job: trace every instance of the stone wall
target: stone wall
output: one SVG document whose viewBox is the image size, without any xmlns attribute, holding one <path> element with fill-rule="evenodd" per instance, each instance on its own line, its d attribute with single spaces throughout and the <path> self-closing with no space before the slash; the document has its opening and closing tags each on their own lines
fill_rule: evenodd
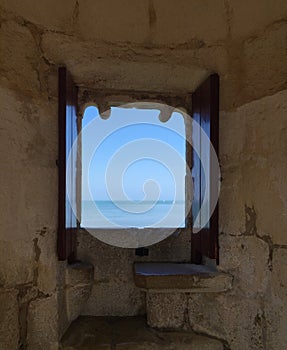
<svg viewBox="0 0 287 350">
<path fill-rule="evenodd" d="M 286 272 L 287 268 L 286 257 L 287 252 L 285 231 L 286 225 L 285 174 L 287 173 L 286 164 L 287 89 L 276 94 L 246 104 L 232 111 L 221 113 L 220 142 L 221 148 L 222 184 L 220 200 L 220 264 L 219 269 L 234 276 L 232 289 L 224 293 L 171 293 L 160 294 L 151 298 L 149 322 L 162 328 L 191 329 L 201 334 L 205 334 L 223 341 L 227 349 L 237 350 L 246 349 L 282 349 L 286 347 L 287 337 L 285 332 L 287 299 L 286 294 Z"/>
<path fill-rule="evenodd" d="M 230 349 L 283 349 L 287 342 L 285 329 L 286 317 L 286 235 L 286 122 L 287 54 L 286 45 L 287 23 L 287 3 L 283 0 L 268 1 L 208 0 L 203 1 L 171 0 L 116 1 L 66 0 L 58 1 L 2 0 L 0 8 L 0 55 L 1 145 L 1 178 L 0 283 L 0 349 L 56 349 L 59 336 L 63 333 L 69 322 L 64 316 L 66 304 L 62 294 L 65 284 L 63 273 L 66 264 L 59 264 L 56 257 L 57 193 L 57 66 L 65 63 L 79 86 L 93 88 L 130 89 L 180 93 L 193 90 L 210 72 L 218 72 L 221 79 L 220 153 L 223 177 L 220 210 L 220 244 L 221 268 L 234 274 L 234 289 L 226 294 L 212 296 L 198 295 L 186 296 L 188 315 L 185 320 L 195 331 L 222 339 Z M 93 260 L 99 278 L 107 278 L 105 285 L 126 287 L 120 307 L 115 308 L 117 293 L 107 295 L 105 286 L 101 289 L 98 298 L 94 292 L 83 313 L 102 314 L 132 314 L 145 312 L 141 295 L 131 284 L 131 264 L 134 259 L 133 252 L 100 246 L 98 242 L 85 244 L 83 239 L 80 253 L 85 258 Z M 121 269 L 129 270 L 126 279 L 117 278 L 109 267 L 109 259 Z M 161 252 L 166 260 L 182 260 L 179 251 Z M 155 254 L 159 247 L 155 247 L 151 254 Z"/>
</svg>

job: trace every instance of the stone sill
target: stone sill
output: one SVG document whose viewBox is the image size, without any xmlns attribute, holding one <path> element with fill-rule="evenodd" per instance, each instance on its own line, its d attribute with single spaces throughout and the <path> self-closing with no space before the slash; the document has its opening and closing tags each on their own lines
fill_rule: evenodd
<svg viewBox="0 0 287 350">
<path fill-rule="evenodd" d="M 215 268 L 203 265 L 199 265 L 182 263 L 135 263 L 134 268 L 134 275 L 135 285 L 140 288 L 145 290 L 154 291 L 167 292 L 171 290 L 179 290 L 183 292 L 223 292 L 231 289 L 233 277 L 229 274 L 217 271 Z"/>
</svg>

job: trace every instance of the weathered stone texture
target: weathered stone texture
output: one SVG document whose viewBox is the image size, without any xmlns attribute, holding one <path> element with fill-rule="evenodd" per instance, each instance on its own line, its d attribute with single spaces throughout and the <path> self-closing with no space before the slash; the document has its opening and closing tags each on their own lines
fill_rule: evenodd
<svg viewBox="0 0 287 350">
<path fill-rule="evenodd" d="M 41 233 L 37 236 L 39 237 L 37 243 L 38 247 L 39 259 L 35 266 L 36 270 L 37 285 L 40 291 L 46 294 L 55 293 L 57 288 L 57 269 L 58 269 L 56 253 L 56 244 L 55 240 L 56 236 L 56 231 L 47 230 L 42 230 L 42 236 Z"/>
<path fill-rule="evenodd" d="M 2 238 L 0 246 L 0 262 L 1 266 L 0 275 L 0 283 L 2 286 L 9 287 L 15 286 L 17 284 L 27 283 L 32 281 L 33 277 L 33 247 L 31 242 L 24 242 L 22 241 L 13 243 L 6 240 Z M 14 257 L 17 256 L 17 259 Z"/>
<path fill-rule="evenodd" d="M 244 56 L 242 65 L 243 67 L 240 78 L 244 87 L 244 92 L 246 100 L 251 100 L 253 96 L 258 96 L 256 91 L 263 91 L 268 87 L 267 95 L 270 95 L 282 89 L 286 88 L 287 72 L 284 63 L 287 59 L 286 40 L 287 33 L 286 20 L 282 20 L 274 23 L 274 24 L 260 35 L 256 35 L 245 41 L 243 47 Z M 262 67 L 266 67 L 262 73 Z M 276 78 L 274 72 L 276 72 Z"/>
<path fill-rule="evenodd" d="M 190 244 L 188 235 L 184 234 L 180 238 L 176 236 L 171 236 L 163 242 L 149 248 L 149 256 L 145 257 L 135 257 L 135 249 L 125 249 L 113 247 L 103 243 L 86 232 L 79 233 L 79 240 L 78 255 L 81 260 L 91 262 L 95 268 L 94 273 L 94 283 L 91 296 L 84 310 L 84 314 L 103 316 L 107 315 L 114 316 L 130 316 L 145 313 L 145 302 L 144 293 L 135 286 L 133 272 L 133 262 L 138 260 L 143 261 L 154 261 L 158 260 L 163 261 L 188 261 L 190 254 Z"/>
<path fill-rule="evenodd" d="M 232 350 L 245 348 L 252 349 L 282 349 L 286 343 L 285 335 L 280 338 L 279 334 L 283 334 L 286 323 L 284 311 L 286 307 L 287 298 L 285 282 L 286 270 L 285 261 L 286 249 L 276 248 L 273 243 L 285 244 L 285 217 L 286 207 L 282 194 L 286 193 L 284 179 L 286 160 L 285 148 L 286 110 L 286 90 L 277 94 L 245 105 L 235 111 L 222 114 L 221 133 L 222 147 L 221 145 L 223 178 L 220 206 L 220 227 L 223 232 L 220 236 L 220 269 L 230 273 L 234 276 L 232 291 L 226 294 L 189 294 L 189 302 L 187 308 L 185 298 L 180 299 L 179 294 L 173 296 L 160 294 L 147 299 L 148 317 L 149 323 L 161 327 L 186 327 L 184 316 L 188 310 L 190 327 L 194 330 L 225 340 Z"/>
<path fill-rule="evenodd" d="M 91 314 L 99 316 L 109 315 L 112 316 L 137 315 L 143 308 L 143 303 L 142 296 L 139 290 L 134 286 L 133 279 L 132 259 L 134 255 L 134 249 L 126 249 L 109 246 L 99 241 L 87 233 L 83 233 L 79 236 L 80 242 L 78 253 L 80 258 L 84 261 L 88 261 L 92 263 L 94 267 L 94 282 L 91 296 L 84 310 L 84 314 Z"/>
<path fill-rule="evenodd" d="M 81 87 L 104 89 L 148 90 L 179 93 L 192 92 L 209 73 L 216 71 L 221 77 L 220 156 L 223 178 L 220 204 L 221 252 L 221 268 L 234 274 L 235 287 L 232 293 L 213 296 L 190 294 L 188 308 L 190 326 L 196 330 L 226 340 L 232 350 L 261 349 L 280 350 L 286 348 L 286 261 L 287 229 L 286 174 L 287 53 L 286 46 L 287 22 L 287 2 L 283 0 L 242 1 L 234 0 L 175 1 L 171 0 L 136 1 L 58 1 L 2 0 L 0 8 L 0 90 L 1 118 L 0 137 L 1 141 L 0 204 L 1 220 L 0 243 L 0 285 L 5 288 L 0 294 L 1 304 L 0 337 L 3 350 L 17 349 L 19 337 L 31 349 L 56 349 L 58 338 L 68 326 L 69 320 L 66 301 L 64 266 L 58 263 L 56 255 L 57 199 L 57 66 L 65 63 Z M 96 265 L 93 292 L 83 312 L 98 315 L 132 315 L 145 313 L 144 294 L 133 285 L 132 264 L 135 259 L 134 251 L 107 247 L 90 237 L 82 237 L 79 249 L 80 257 Z M 188 237 L 180 240 L 173 236 L 163 244 L 151 248 L 149 260 L 184 261 L 189 259 Z M 165 299 L 158 300 L 153 306 L 160 317 L 156 320 L 161 326 L 180 327 L 185 309 L 176 295 L 171 297 L 171 313 L 166 315 L 161 305 Z M 72 317 L 81 311 L 77 308 Z"/>
<path fill-rule="evenodd" d="M 157 293 L 152 291 L 147 293 L 146 301 L 147 305 L 147 322 L 149 326 L 157 328 L 166 329 L 183 329 L 187 326 L 186 322 L 187 304 L 187 295 L 184 293 L 175 292 L 171 293 Z"/>
<path fill-rule="evenodd" d="M 58 33 L 49 32 L 42 35 L 42 46 L 46 56 L 52 63 L 65 62 L 68 68 L 73 69 L 73 75 L 77 84 L 84 87 L 103 89 L 115 89 L 145 91 L 193 91 L 202 79 L 202 76 L 207 75 L 207 70 L 198 64 L 197 60 L 190 62 L 190 54 L 184 51 L 181 55 L 176 55 L 169 49 L 146 48 L 141 46 L 129 49 L 117 43 L 113 44 L 104 42 L 78 41 L 77 38 Z M 171 56 L 168 62 L 165 56 Z M 173 75 L 169 74 L 172 69 Z M 183 59 L 187 62 L 182 63 Z M 156 56 L 156 60 L 152 57 Z M 131 55 L 134 56 L 131 60 Z"/>
<path fill-rule="evenodd" d="M 104 1 L 99 1 L 96 7 L 93 0 L 88 0 L 83 4 L 79 4 L 78 30 L 82 37 L 87 40 L 103 40 L 111 42 L 144 42 L 147 37 L 149 28 L 148 5 L 148 1 L 144 0 L 140 2 L 136 2 L 132 0 L 125 0 L 121 3 L 112 0 Z"/>
<path fill-rule="evenodd" d="M 0 346 L 1 350 L 14 350 L 18 349 L 19 335 L 19 330 L 18 315 L 19 311 L 17 299 L 18 290 L 8 289 L 5 290 L 1 288 L 0 291 Z"/>
<path fill-rule="evenodd" d="M 197 6 L 197 2 L 193 0 L 191 1 L 180 1 L 179 3 L 175 1 L 163 2 L 165 1 L 154 1 L 153 5 L 156 16 L 154 23 L 154 34 L 151 38 L 152 42 L 164 45 L 173 44 L 177 45 L 186 44 L 198 49 L 206 45 L 210 45 L 225 39 L 227 35 L 227 31 L 226 18 L 224 8 L 224 2 L 220 0 L 211 1 L 209 0 L 204 2 L 201 6 Z M 204 23 L 208 23 L 208 25 L 204 25 Z"/>
<path fill-rule="evenodd" d="M 269 248 L 267 243 L 255 237 L 244 236 L 238 237 L 234 236 L 222 235 L 220 238 L 220 245 L 221 253 L 220 268 L 230 273 L 234 276 L 233 283 L 233 288 L 237 293 L 238 291 L 247 296 L 253 296 L 259 294 L 264 295 L 267 289 L 268 280 L 270 275 L 269 266 Z"/>
<path fill-rule="evenodd" d="M 270 292 L 265 296 L 266 310 L 266 321 L 267 325 L 266 327 L 267 349 L 283 349 L 287 343 L 287 335 L 286 331 L 287 317 L 286 311 L 287 307 L 287 275 L 286 271 L 287 265 L 287 248 L 276 248 L 273 253 L 273 267 Z"/>
<path fill-rule="evenodd" d="M 276 21 L 280 21 L 285 19 L 287 14 L 287 6 L 286 1 L 282 0 L 277 0 L 272 2 L 272 3 L 268 0 L 262 0 L 259 5 L 257 0 L 252 0 L 248 1 L 248 5 L 245 1 L 229 0 L 226 4 L 230 3 L 230 8 L 232 12 L 232 16 L 231 31 L 233 37 L 238 38 L 246 37 L 251 34 L 256 35 L 258 33 L 258 29 L 262 29 Z"/>
<path fill-rule="evenodd" d="M 71 30 L 73 22 L 73 16 L 75 13 L 75 3 L 69 0 L 64 0 L 60 2 L 54 1 L 44 0 L 36 4 L 33 1 L 27 0 L 20 1 L 16 0 L 11 1 L 7 0 L 1 1 L 1 6 L 5 9 L 21 17 L 27 21 L 41 26 L 52 30 Z"/>
<path fill-rule="evenodd" d="M 145 319 L 141 317 L 128 317 L 124 318 L 118 317 L 111 318 L 107 317 L 81 317 L 73 322 L 61 343 L 60 349 L 66 350 L 79 349 L 89 349 L 108 350 L 112 349 L 121 350 L 186 350 L 190 349 L 197 350 L 224 350 L 224 345 L 221 341 L 207 337 L 197 335 L 191 332 L 166 332 L 149 328 L 146 325 Z"/>
<path fill-rule="evenodd" d="M 11 20 L 3 23 L 2 22 L 0 34 L 1 57 L 0 59 L 1 71 L 3 75 L 1 78 L 2 82 L 6 80 L 9 85 L 15 88 L 20 92 L 22 90 L 28 90 L 30 93 L 39 89 L 39 83 L 37 75 L 37 63 L 39 58 L 37 48 L 31 33 L 27 27 Z"/>
<path fill-rule="evenodd" d="M 287 218 L 284 214 L 287 209 L 287 203 L 284 195 L 287 191 L 285 176 L 287 171 L 285 146 L 286 142 L 287 118 L 287 91 L 285 90 L 276 94 L 245 105 L 233 112 L 221 114 L 220 138 L 221 142 L 220 153 L 223 180 L 221 190 L 220 213 L 221 217 L 220 224 L 222 231 L 234 234 L 253 234 L 257 232 L 260 236 L 269 235 L 275 244 L 287 244 L 287 236 L 284 229 L 287 225 Z M 253 232 L 246 232 L 246 221 L 253 220 Z M 250 214 L 254 217 L 249 218 Z"/>
<path fill-rule="evenodd" d="M 216 271 L 215 267 L 211 267 L 204 265 L 199 265 L 187 263 L 173 263 L 167 262 L 163 263 L 146 262 L 142 263 L 134 263 L 134 282 L 137 287 L 156 293 L 175 292 L 183 293 L 192 292 L 196 293 L 201 292 L 223 292 L 231 289 L 233 279 L 232 275 Z"/>
<path fill-rule="evenodd" d="M 241 296 L 223 295 L 199 295 L 191 294 L 189 301 L 189 319 L 192 329 L 198 332 L 211 335 L 220 339 L 224 339 L 232 350 L 239 350 L 244 349 L 257 350 L 264 349 L 265 343 L 264 334 L 266 326 L 263 321 L 264 319 L 263 312 L 259 305 L 258 301 Z"/>
<path fill-rule="evenodd" d="M 66 269 L 65 288 L 66 297 L 67 317 L 70 323 L 79 316 L 83 310 L 88 299 L 90 295 L 94 280 L 93 271 L 93 267 L 91 264 L 79 263 L 69 265 Z"/>
<path fill-rule="evenodd" d="M 28 311 L 27 324 L 27 343 L 28 349 L 34 350 L 53 350 L 57 348 L 58 340 L 58 316 L 57 299 L 55 293 L 53 296 L 40 298 L 30 303 Z"/>
<path fill-rule="evenodd" d="M 156 1 L 151 5 L 152 23 L 148 29 L 145 24 L 141 26 L 141 38 L 138 34 L 138 26 L 133 30 L 129 29 L 139 14 L 145 23 L 150 20 L 147 2 L 133 3 L 117 12 L 109 12 L 109 18 L 104 17 L 110 2 L 99 4 L 97 11 L 98 21 L 91 20 L 94 8 L 79 6 L 79 23 L 86 23 L 81 28 L 86 34 L 83 41 L 79 41 L 77 36 L 48 31 L 43 33 L 41 44 L 46 58 L 51 62 L 65 62 L 73 72 L 77 83 L 83 86 L 102 88 L 147 90 L 160 91 L 192 91 L 209 72 L 216 71 L 221 75 L 221 109 L 228 109 L 281 90 L 285 88 L 287 72 L 285 63 L 287 57 L 285 39 L 287 31 L 286 14 L 286 5 L 279 0 L 274 5 L 274 12 L 266 13 L 270 6 L 265 2 L 257 13 L 259 24 L 248 18 L 251 12 L 246 13 L 239 4 L 219 1 L 206 1 L 200 7 L 191 2 L 182 1 L 180 7 L 175 1 L 166 2 Z M 105 26 L 98 30 L 94 29 L 104 20 L 113 21 L 113 25 Z M 125 22 L 121 22 L 124 13 L 130 14 L 137 7 L 138 11 Z M 244 34 L 238 30 L 239 23 L 244 23 L 246 30 Z M 235 13 L 233 6 L 240 9 Z M 117 13 L 119 18 L 113 20 Z M 242 5 L 246 11 L 248 6 Z M 276 51 L 276 55 L 271 54 Z"/>
</svg>

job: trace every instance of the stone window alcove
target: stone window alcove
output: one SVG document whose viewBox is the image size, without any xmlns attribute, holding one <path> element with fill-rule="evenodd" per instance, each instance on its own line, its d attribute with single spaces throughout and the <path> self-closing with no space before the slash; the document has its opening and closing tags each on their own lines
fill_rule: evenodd
<svg viewBox="0 0 287 350">
<path fill-rule="evenodd" d="M 59 71 L 59 190 L 59 226 L 58 245 L 59 259 L 73 261 L 76 257 L 76 234 L 80 227 L 79 223 L 72 209 L 67 202 L 67 186 L 72 196 L 68 199 L 74 203 L 74 208 L 80 211 L 81 193 L 81 137 L 72 152 L 72 161 L 67 169 L 66 161 L 73 142 L 81 130 L 82 117 L 86 106 L 92 104 L 98 106 L 100 114 L 107 112 L 112 105 L 137 102 L 162 103 L 173 109 L 184 109 L 193 118 L 185 121 L 186 131 L 191 133 L 193 144 L 197 142 L 200 155 L 193 153 L 189 143 L 186 147 L 187 162 L 192 173 L 192 183 L 186 183 L 187 200 L 193 200 L 192 209 L 187 216 L 186 227 L 179 229 L 191 239 L 191 258 L 189 263 L 198 264 L 212 263 L 212 265 L 218 263 L 218 217 L 217 204 L 214 211 L 209 204 L 217 194 L 218 188 L 219 174 L 211 159 L 209 146 L 204 144 L 201 132 L 193 124 L 193 120 L 203 129 L 203 133 L 209 138 L 216 153 L 218 152 L 219 85 L 219 79 L 217 75 L 213 74 L 201 84 L 195 92 L 183 94 L 164 94 L 139 91 L 107 91 L 78 88 L 73 84 L 71 76 L 63 66 Z M 198 231 L 198 227 L 193 226 L 197 212 L 196 208 L 202 200 L 207 190 L 208 196 L 207 210 L 213 211 L 211 217 L 197 234 L 192 234 L 193 230 Z M 166 271 L 162 274 L 181 275 L 203 275 L 207 277 L 215 269 L 189 269 L 179 270 L 173 266 L 169 266 L 170 272 Z M 135 267 L 136 280 L 139 286 L 143 286 L 143 281 L 139 282 L 139 276 L 160 275 L 159 266 L 151 265 L 139 266 Z M 202 158 L 207 168 L 207 173 L 204 178 L 202 168 Z M 190 199 L 189 190 L 193 186 L 193 198 Z M 125 230 L 117 230 L 119 234 L 126 234 Z M 165 114 L 170 114 L 170 111 L 165 111 Z M 198 134 L 194 135 L 195 130 Z"/>
<path fill-rule="evenodd" d="M 214 166 L 210 148 L 218 152 L 219 77 L 215 74 L 204 81 L 195 92 L 183 94 L 165 94 L 137 91 L 108 91 L 78 88 L 73 83 L 71 76 L 64 67 L 59 69 L 59 217 L 58 250 L 59 260 L 69 261 L 67 276 L 71 275 L 73 282 L 79 282 L 79 292 L 68 297 L 69 321 L 74 320 L 84 310 L 92 311 L 93 315 L 107 316 L 111 315 L 122 315 L 123 308 L 137 314 L 136 307 L 140 305 L 145 311 L 148 326 L 159 328 L 158 318 L 152 317 L 157 312 L 153 308 L 158 297 L 165 302 L 164 296 L 167 292 L 180 293 L 189 293 L 224 292 L 232 288 L 232 276 L 217 270 L 218 256 L 218 219 L 217 204 L 214 211 L 211 205 L 212 199 L 218 195 L 219 170 Z M 150 247 L 150 257 L 132 257 L 130 250 L 121 251 L 113 239 L 111 243 L 115 249 L 103 248 L 115 257 L 108 271 L 104 269 L 103 262 L 108 260 L 104 253 L 97 251 L 96 247 L 104 248 L 90 233 L 85 233 L 74 211 L 81 212 L 81 202 L 82 168 L 81 163 L 82 149 L 81 130 L 84 111 L 88 105 L 97 105 L 100 114 L 108 113 L 111 106 L 146 102 L 168 106 L 160 112 L 165 120 L 176 109 L 183 111 L 186 136 L 186 162 L 191 175 L 189 180 L 186 175 L 185 186 L 186 203 L 191 202 L 192 208 L 188 213 L 185 227 L 172 229 L 175 234 Z M 132 304 L 126 308 L 125 304 L 115 305 L 115 310 L 109 307 L 110 297 L 114 292 L 114 287 L 120 293 L 124 292 L 125 301 Z M 197 210 L 207 192 L 207 212 L 213 212 L 210 219 L 201 227 L 206 211 L 200 217 Z M 132 228 L 116 229 L 116 234 L 120 242 L 132 231 L 140 234 L 142 229 Z M 96 237 L 108 244 L 108 238 L 113 234 L 112 230 L 107 234 L 106 230 L 98 230 Z M 165 234 L 166 228 L 144 228 L 150 234 Z M 81 249 L 81 259 L 92 263 L 87 265 L 77 262 L 77 244 Z M 120 268 L 124 277 L 124 284 L 115 277 Z M 122 265 L 118 259 L 120 254 L 130 257 Z M 108 281 L 108 290 L 103 290 L 101 284 L 104 279 Z M 131 293 L 135 293 L 135 305 L 130 298 Z M 174 251 L 176 244 L 181 247 L 179 253 Z M 197 153 L 193 152 L 191 145 L 197 149 Z M 110 274 L 114 270 L 115 280 Z M 202 175 L 204 165 L 206 176 Z M 172 237 L 173 244 L 167 242 Z M 75 310 L 72 305 L 80 305 Z M 84 295 L 81 299 L 79 304 L 79 295 Z M 110 275 L 105 277 L 105 271 Z"/>
</svg>

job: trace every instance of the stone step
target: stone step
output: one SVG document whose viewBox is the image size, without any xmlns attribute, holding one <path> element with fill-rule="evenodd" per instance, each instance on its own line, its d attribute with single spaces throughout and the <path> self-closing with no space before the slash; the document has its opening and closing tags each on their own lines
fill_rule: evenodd
<svg viewBox="0 0 287 350">
<path fill-rule="evenodd" d="M 224 350 L 223 344 L 218 340 L 188 332 L 178 331 L 168 331 L 156 330 L 148 327 L 144 317 L 104 317 L 82 316 L 73 322 L 62 339 L 60 346 L 60 350 Z"/>
</svg>

